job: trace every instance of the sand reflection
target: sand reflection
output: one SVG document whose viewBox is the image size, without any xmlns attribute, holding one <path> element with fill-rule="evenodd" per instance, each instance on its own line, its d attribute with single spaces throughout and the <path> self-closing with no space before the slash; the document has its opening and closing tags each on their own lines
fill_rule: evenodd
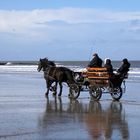
<svg viewBox="0 0 140 140">
<path fill-rule="evenodd" d="M 57 129 L 61 130 L 63 126 L 64 127 L 69 127 L 73 128 L 75 124 L 77 124 L 86 132 L 90 139 L 113 139 L 116 137 L 119 139 L 129 139 L 129 130 L 127 121 L 125 115 L 125 111 L 123 108 L 122 104 L 119 102 L 110 102 L 105 106 L 104 107 L 104 103 L 100 102 L 90 101 L 87 103 L 80 102 L 77 100 L 70 100 L 67 102 L 63 103 L 63 98 L 55 98 L 50 100 L 48 99 L 47 98 L 46 109 L 40 122 L 40 125 L 44 128 L 45 132 L 47 127 L 47 133 L 49 129 L 50 130 L 54 130 Z"/>
<path fill-rule="evenodd" d="M 109 139 L 109 140 L 113 138 L 114 137 L 118 137 L 118 139 L 128 139 L 129 137 L 128 123 L 127 122 L 125 117 L 125 113 L 123 109 L 122 104 L 119 102 L 110 102 L 112 103 L 108 106 L 109 107 L 104 109 L 100 103 L 98 102 L 93 102 L 93 101 L 89 103 L 89 112 L 85 117 L 85 121 L 87 125 L 87 130 L 88 128 L 89 134 L 93 137 L 91 138 L 98 139 Z"/>
</svg>

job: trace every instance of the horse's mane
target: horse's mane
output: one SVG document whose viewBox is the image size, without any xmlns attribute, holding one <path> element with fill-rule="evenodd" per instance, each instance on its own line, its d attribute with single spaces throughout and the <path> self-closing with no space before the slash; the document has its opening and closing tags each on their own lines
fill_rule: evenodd
<svg viewBox="0 0 140 140">
<path fill-rule="evenodd" d="M 53 61 L 48 60 L 48 65 L 52 66 L 56 66 L 55 62 Z"/>
<path fill-rule="evenodd" d="M 45 66 L 48 66 L 46 65 L 51 66 L 56 66 L 55 62 L 53 61 L 48 60 L 48 58 L 47 58 L 40 59 L 41 63 L 42 61 Z"/>
</svg>

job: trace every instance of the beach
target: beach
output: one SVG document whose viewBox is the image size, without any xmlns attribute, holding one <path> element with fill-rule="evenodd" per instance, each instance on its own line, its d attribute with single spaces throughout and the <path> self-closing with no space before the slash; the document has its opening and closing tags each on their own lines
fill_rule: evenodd
<svg viewBox="0 0 140 140">
<path fill-rule="evenodd" d="M 43 77 L 43 72 L 37 72 L 37 66 L 16 66 L 18 65 L 10 67 L 2 66 L 0 68 L 0 132 L 0 140 L 59 140 L 101 140 L 137 140 L 139 136 L 140 116 L 140 96 L 139 91 L 140 84 L 139 79 L 137 80 L 134 75 L 127 79 L 126 82 L 126 91 L 123 95 L 119 102 L 113 100 L 109 94 L 103 94 L 103 95 L 99 102 L 91 100 L 88 92 L 82 92 L 77 100 L 69 100 L 68 95 L 69 91 L 67 86 L 64 83 L 63 88 L 62 98 L 55 97 L 50 93 L 48 98 L 45 98 L 46 87 L 44 78 Z"/>
</svg>

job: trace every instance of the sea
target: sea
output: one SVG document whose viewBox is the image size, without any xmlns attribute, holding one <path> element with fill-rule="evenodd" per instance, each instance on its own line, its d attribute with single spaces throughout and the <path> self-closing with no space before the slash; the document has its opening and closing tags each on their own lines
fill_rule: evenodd
<svg viewBox="0 0 140 140">
<path fill-rule="evenodd" d="M 5 74 L 7 73 L 12 74 L 16 74 L 20 73 L 19 74 L 23 73 L 26 74 L 26 73 L 35 74 L 39 76 L 40 74 L 38 71 L 37 73 L 38 61 L 6 61 L 4 62 L 0 62 L 0 74 Z M 61 66 L 69 68 L 74 71 L 82 71 L 87 67 L 88 61 L 55 61 L 55 62 L 57 66 Z M 129 75 L 129 79 L 128 77 L 127 81 L 132 82 L 140 82 L 140 61 L 130 61 L 131 66 L 130 68 Z M 112 61 L 112 64 L 114 69 L 118 69 L 120 67 L 121 63 L 121 61 Z"/>
</svg>

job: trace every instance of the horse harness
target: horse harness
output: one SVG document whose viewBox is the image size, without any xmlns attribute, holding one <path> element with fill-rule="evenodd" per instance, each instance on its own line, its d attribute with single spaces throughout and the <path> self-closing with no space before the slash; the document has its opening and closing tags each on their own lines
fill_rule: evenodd
<svg viewBox="0 0 140 140">
<path fill-rule="evenodd" d="M 56 67 L 54 70 L 51 76 L 50 74 L 51 70 L 50 67 L 46 69 L 46 73 L 49 79 L 54 80 L 56 80 L 56 78 L 54 78 L 56 71 Z"/>
</svg>

